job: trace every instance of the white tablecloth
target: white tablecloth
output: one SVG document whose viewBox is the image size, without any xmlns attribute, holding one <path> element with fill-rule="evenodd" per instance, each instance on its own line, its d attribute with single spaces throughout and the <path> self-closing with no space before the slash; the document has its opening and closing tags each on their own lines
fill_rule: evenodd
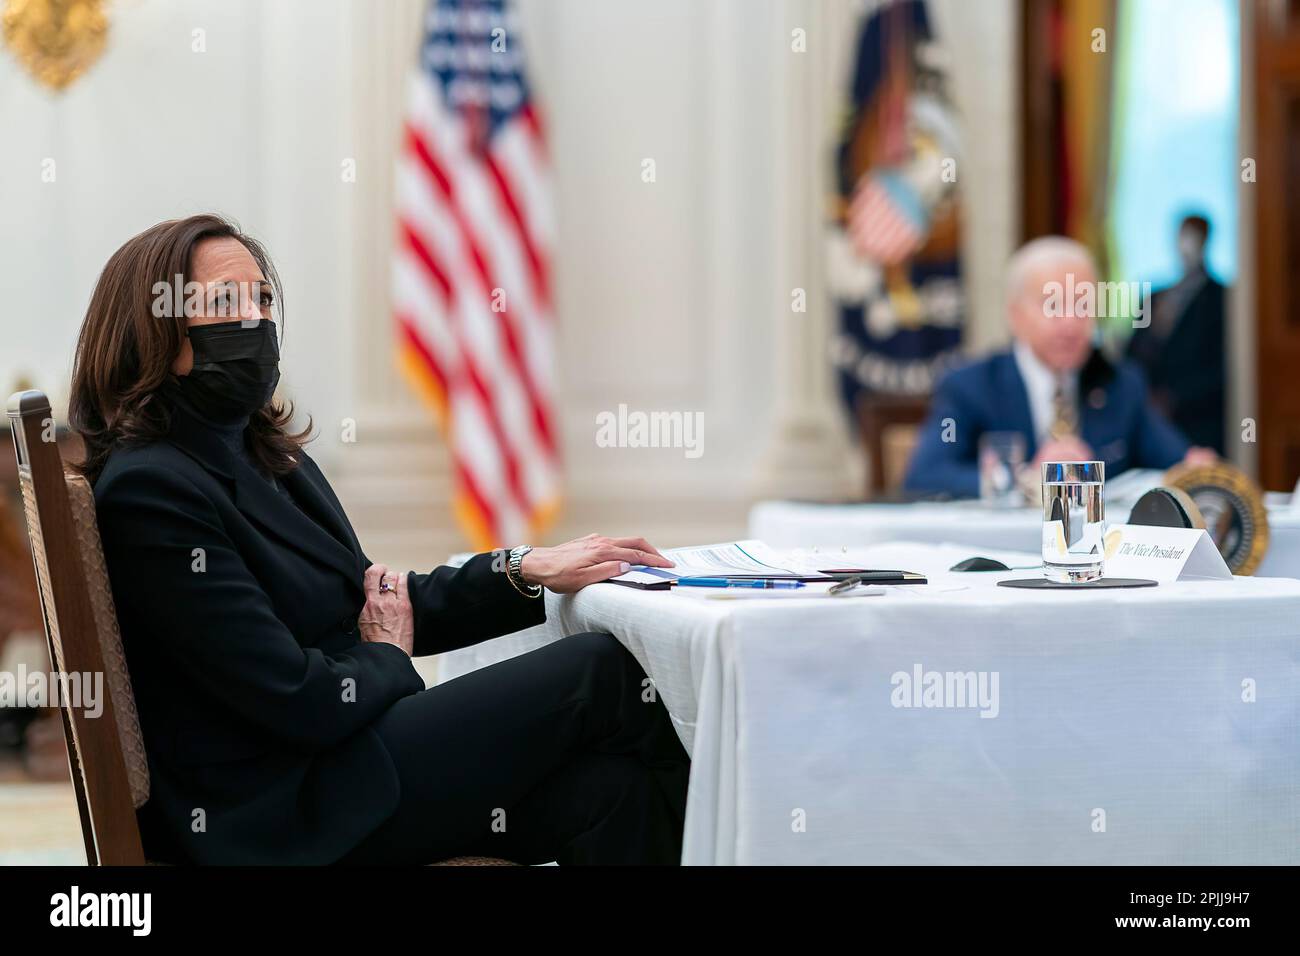
<svg viewBox="0 0 1300 956">
<path fill-rule="evenodd" d="M 1068 593 L 996 588 L 1000 574 L 955 575 L 943 571 L 967 549 L 899 544 L 850 552 L 856 562 L 928 572 L 930 585 L 889 588 L 879 597 L 713 601 L 694 595 L 636 591 L 602 583 L 570 596 L 547 595 L 547 624 L 440 658 L 444 680 L 579 631 L 610 631 L 631 649 L 655 683 L 693 758 L 683 862 L 690 863 L 1300 864 L 1300 580 L 1252 578 L 1135 590 Z M 995 718 L 970 707 L 897 707 L 894 674 L 924 671 L 999 675 Z"/>
<path fill-rule="evenodd" d="M 834 554 L 844 547 L 857 547 L 902 540 L 929 543 L 954 543 L 970 546 L 968 557 L 988 548 L 1037 551 L 1041 537 L 1041 511 L 1031 508 L 992 510 L 972 501 L 938 503 L 829 505 L 781 501 L 760 502 L 751 510 L 747 537 L 762 540 L 775 548 L 813 548 Z M 1288 507 L 1269 510 L 1270 545 L 1255 576 L 1300 578 L 1300 510 Z"/>
</svg>

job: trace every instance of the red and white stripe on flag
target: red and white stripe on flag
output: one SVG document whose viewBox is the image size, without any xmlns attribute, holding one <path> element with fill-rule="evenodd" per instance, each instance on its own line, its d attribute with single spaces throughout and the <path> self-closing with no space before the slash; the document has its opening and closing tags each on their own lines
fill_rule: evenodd
<svg viewBox="0 0 1300 956">
<path fill-rule="evenodd" d="M 400 366 L 435 410 L 452 455 L 456 517 L 475 548 L 487 549 L 534 540 L 557 511 L 560 489 L 557 425 L 554 410 L 554 326 L 548 269 L 553 239 L 547 160 L 539 126 L 525 96 L 517 59 L 489 71 L 465 68 L 479 62 L 464 51 L 490 56 L 493 25 L 512 21 L 483 16 L 483 6 L 444 1 L 430 5 L 420 68 L 412 78 L 397 172 L 397 238 L 393 279 Z M 511 68 L 520 79 L 511 85 Z"/>
<path fill-rule="evenodd" d="M 914 253 L 923 243 L 924 237 L 922 230 L 897 203 L 880 178 L 869 174 L 863 177 L 856 190 L 849 206 L 847 218 L 847 230 L 856 251 L 861 257 L 883 266 L 895 265 Z"/>
</svg>

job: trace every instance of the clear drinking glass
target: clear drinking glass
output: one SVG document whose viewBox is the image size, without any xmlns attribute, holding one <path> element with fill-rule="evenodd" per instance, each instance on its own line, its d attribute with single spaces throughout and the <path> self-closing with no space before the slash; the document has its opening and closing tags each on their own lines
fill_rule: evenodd
<svg viewBox="0 0 1300 956">
<path fill-rule="evenodd" d="M 978 453 L 980 501 L 987 506 L 1001 508 L 1015 507 L 1021 504 L 1023 499 L 1016 477 L 1025 461 L 1026 445 L 1023 435 L 1017 432 L 986 432 L 979 437 Z"/>
<path fill-rule="evenodd" d="M 1050 580 L 1065 583 L 1081 583 L 1102 578 L 1104 555 L 1104 463 L 1100 461 L 1073 462 L 1043 462 L 1042 467 L 1042 498 L 1043 506 L 1042 551 L 1045 576 Z"/>
</svg>

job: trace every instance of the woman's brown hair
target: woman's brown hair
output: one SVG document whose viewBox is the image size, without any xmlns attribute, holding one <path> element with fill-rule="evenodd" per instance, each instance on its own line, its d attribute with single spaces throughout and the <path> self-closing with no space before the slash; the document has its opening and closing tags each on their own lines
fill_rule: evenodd
<svg viewBox="0 0 1300 956">
<path fill-rule="evenodd" d="M 222 216 L 206 214 L 159 223 L 129 240 L 111 256 L 98 279 L 80 331 L 73 371 L 68 423 L 84 439 L 86 454 L 78 468 L 92 483 L 97 479 L 113 447 L 119 443 L 148 443 L 166 437 L 171 423 L 171 405 L 160 393 L 186 336 L 186 316 L 181 301 L 164 310 L 155 309 L 159 287 L 174 288 L 179 275 L 181 289 L 189 282 L 193 250 L 200 241 L 211 238 L 233 238 L 245 246 L 274 290 L 277 303 L 282 301 L 280 279 L 264 247 Z M 246 434 L 250 455 L 257 466 L 269 474 L 284 475 L 296 468 L 296 456 L 309 436 L 311 426 L 296 435 L 288 432 L 293 407 L 271 402 L 253 414 Z"/>
</svg>

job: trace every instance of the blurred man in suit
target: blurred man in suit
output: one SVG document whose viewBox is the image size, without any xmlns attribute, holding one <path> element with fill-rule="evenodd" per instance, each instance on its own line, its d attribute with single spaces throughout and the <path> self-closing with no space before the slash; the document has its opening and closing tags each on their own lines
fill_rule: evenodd
<svg viewBox="0 0 1300 956">
<path fill-rule="evenodd" d="M 1021 433 L 1034 471 L 1046 460 L 1104 460 L 1108 478 L 1132 467 L 1165 468 L 1185 459 L 1201 463 L 1215 460 L 1212 452 L 1190 448 L 1187 440 L 1150 404 L 1143 375 L 1131 364 L 1112 365 L 1095 346 L 1094 310 L 1077 292 L 1091 288 L 1093 303 L 1098 302 L 1095 265 L 1085 246 L 1063 237 L 1044 237 L 1028 243 L 1012 257 L 1008 270 L 1008 314 L 1014 342 L 1012 349 L 956 369 L 939 383 L 905 480 L 906 490 L 974 498 L 980 492 L 977 458 L 981 435 L 991 432 Z"/>
<path fill-rule="evenodd" d="M 1193 215 L 1182 220 L 1176 243 L 1185 274 L 1174 286 L 1154 292 L 1151 304 L 1151 322 L 1147 328 L 1136 329 L 1128 343 L 1127 356 L 1143 369 L 1151 389 L 1152 400 L 1192 442 L 1224 452 L 1225 422 L 1224 287 L 1207 273 L 1204 253 L 1210 227 L 1207 218 Z"/>
</svg>

